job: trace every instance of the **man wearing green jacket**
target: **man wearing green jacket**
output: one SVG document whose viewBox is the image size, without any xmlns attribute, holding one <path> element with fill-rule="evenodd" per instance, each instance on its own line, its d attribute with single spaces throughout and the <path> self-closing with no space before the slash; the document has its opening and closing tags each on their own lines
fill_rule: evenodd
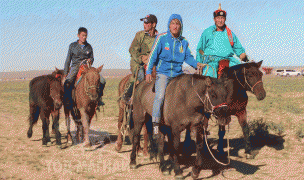
<svg viewBox="0 0 304 180">
<path fill-rule="evenodd" d="M 150 14 L 145 17 L 140 19 L 140 20 L 144 22 L 144 30 L 137 32 L 129 49 L 129 50 L 131 57 L 130 65 L 131 67 L 132 77 L 129 81 L 129 84 L 124 93 L 122 97 L 125 102 L 128 102 L 132 94 L 133 88 L 135 81 L 135 77 L 137 69 L 139 68 L 138 77 L 137 81 L 141 82 L 144 78 L 144 65 L 148 63 L 148 58 L 153 44 L 155 39 L 158 34 L 158 31 L 156 30 L 157 20 L 156 16 L 152 14 Z"/>
<path fill-rule="evenodd" d="M 227 26 L 225 23 L 227 14 L 226 11 L 222 10 L 220 5 L 219 9 L 213 13 L 215 25 L 211 26 L 205 30 L 202 34 L 199 42 L 197 47 L 197 51 L 196 60 L 202 63 L 210 65 L 209 69 L 206 65 L 202 73 L 208 76 L 216 78 L 221 75 L 222 71 L 224 67 L 228 67 L 240 64 L 240 61 L 233 57 L 234 54 L 239 57 L 243 61 L 247 63 L 248 59 L 245 53 L 245 50 L 236 36 Z M 228 60 L 222 60 L 226 58 Z"/>
</svg>

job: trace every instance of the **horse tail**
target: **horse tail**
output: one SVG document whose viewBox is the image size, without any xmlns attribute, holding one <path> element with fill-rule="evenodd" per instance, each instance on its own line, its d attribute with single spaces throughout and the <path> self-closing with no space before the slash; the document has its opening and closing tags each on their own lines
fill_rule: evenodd
<svg viewBox="0 0 304 180">
<path fill-rule="evenodd" d="M 32 136 L 32 132 L 33 134 L 32 129 L 33 127 L 38 121 L 39 116 L 40 112 L 39 107 L 36 105 L 31 105 L 30 108 L 30 114 L 28 119 L 29 123 L 30 126 L 28 131 L 27 134 L 28 138 L 31 138 Z"/>
</svg>

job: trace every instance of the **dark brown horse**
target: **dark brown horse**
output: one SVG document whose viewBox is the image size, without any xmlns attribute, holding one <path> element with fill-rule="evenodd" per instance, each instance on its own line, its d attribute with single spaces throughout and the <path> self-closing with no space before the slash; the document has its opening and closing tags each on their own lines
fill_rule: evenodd
<svg viewBox="0 0 304 180">
<path fill-rule="evenodd" d="M 99 89 L 100 77 L 99 73 L 102 71 L 103 65 L 97 68 L 97 69 L 93 67 L 89 67 L 85 64 L 81 79 L 75 88 L 74 95 L 75 93 L 75 101 L 73 109 L 71 112 L 65 106 L 64 108 L 66 120 L 67 128 L 67 143 L 69 144 L 70 142 L 74 143 L 71 136 L 70 127 L 70 119 L 69 115 L 71 113 L 74 120 L 77 125 L 77 140 L 79 140 L 81 130 L 83 134 L 82 136 L 84 140 L 83 145 L 85 147 L 90 147 L 91 145 L 89 138 L 89 129 L 91 121 L 96 112 L 96 108 L 98 104 L 98 97 Z M 78 79 L 75 80 L 78 82 Z"/>
<path fill-rule="evenodd" d="M 254 94 L 258 100 L 263 100 L 266 96 L 266 92 L 263 86 L 262 77 L 263 73 L 259 70 L 263 61 L 261 61 L 257 63 L 254 62 L 246 63 L 230 67 L 226 70 L 228 78 L 234 81 L 233 90 L 232 101 L 228 104 L 229 110 L 229 114 L 237 117 L 240 125 L 241 125 L 244 136 L 245 144 L 245 152 L 247 158 L 253 158 L 249 136 L 249 128 L 247 122 L 247 113 L 246 108 L 248 101 L 248 97 L 246 91 L 248 91 Z M 224 153 L 223 148 L 223 138 L 225 134 L 225 127 L 229 122 L 225 124 L 219 124 L 219 140 L 218 151 L 222 154 Z"/>
<path fill-rule="evenodd" d="M 158 144 L 158 151 L 160 159 L 160 169 L 164 172 L 166 171 L 166 167 L 163 154 L 164 140 L 164 134 L 168 135 L 168 142 L 171 147 L 170 158 L 173 162 L 174 169 L 176 178 L 182 178 L 182 171 L 178 163 L 178 150 L 180 142 L 180 135 L 183 130 L 190 129 L 196 133 L 197 155 L 196 165 L 193 170 L 193 174 L 199 174 L 202 163 L 202 157 L 201 150 L 203 146 L 203 140 L 201 135 L 203 134 L 203 128 L 206 128 L 207 124 L 205 120 L 204 112 L 210 111 L 216 115 L 222 121 L 228 121 L 226 112 L 228 108 L 225 105 L 230 98 L 232 87 L 232 82 L 227 80 L 212 78 L 196 75 L 183 74 L 173 79 L 168 85 L 166 89 L 165 97 L 162 114 L 162 119 L 160 123 L 160 134 Z M 131 131 L 133 135 L 133 146 L 131 156 L 130 168 L 132 169 L 136 168 L 136 151 L 139 144 L 140 136 L 140 132 L 143 125 L 146 124 L 149 139 L 152 146 L 154 143 L 152 139 L 152 125 L 147 125 L 148 123 L 152 123 L 145 117 L 152 114 L 152 108 L 155 95 L 152 91 L 155 81 L 152 83 L 143 82 L 138 85 L 133 102 L 134 103 L 133 118 L 133 127 Z"/>
<path fill-rule="evenodd" d="M 27 131 L 28 138 L 32 138 L 32 128 L 37 122 L 40 115 L 41 121 L 42 119 L 43 137 L 42 142 L 43 146 L 49 146 L 51 143 L 49 133 L 49 116 L 52 115 L 53 119 L 53 127 L 55 131 L 56 137 L 56 144 L 61 147 L 61 135 L 59 131 L 59 111 L 62 105 L 63 87 L 61 83 L 61 79 L 52 74 L 50 75 L 45 75 L 36 77 L 30 81 L 29 88 L 30 92 L 29 93 L 29 101 L 30 111 L 29 122 L 30 126 L 28 132 Z M 58 69 L 55 70 L 57 71 L 53 73 L 57 74 Z"/>
</svg>

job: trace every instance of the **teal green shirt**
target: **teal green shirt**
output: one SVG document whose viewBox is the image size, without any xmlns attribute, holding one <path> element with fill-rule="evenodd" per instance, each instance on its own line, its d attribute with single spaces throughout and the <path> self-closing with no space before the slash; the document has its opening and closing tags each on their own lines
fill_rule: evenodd
<svg viewBox="0 0 304 180">
<path fill-rule="evenodd" d="M 218 59 L 228 59 L 232 61 L 237 61 L 233 56 L 235 53 L 238 57 L 243 53 L 245 53 L 245 49 L 244 49 L 236 36 L 233 32 L 231 32 L 233 37 L 234 46 L 232 47 L 229 41 L 226 29 L 223 31 L 216 31 L 216 26 L 214 25 L 205 30 L 202 34 L 196 50 L 197 52 L 196 60 L 199 62 L 204 63 L 204 58 L 199 52 L 199 50 L 202 50 L 206 56 L 216 56 L 220 58 Z"/>
</svg>

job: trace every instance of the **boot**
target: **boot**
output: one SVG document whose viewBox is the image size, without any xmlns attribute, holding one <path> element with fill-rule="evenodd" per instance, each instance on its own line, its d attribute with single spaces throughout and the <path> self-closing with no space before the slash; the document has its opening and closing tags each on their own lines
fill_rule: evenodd
<svg viewBox="0 0 304 180">
<path fill-rule="evenodd" d="M 99 91 L 99 97 L 98 104 L 96 109 L 99 113 L 100 111 L 100 106 L 104 106 L 105 104 L 102 100 L 103 92 L 105 85 L 101 83 L 100 82 Z"/>
<path fill-rule="evenodd" d="M 64 86 L 64 105 L 65 105 L 67 109 L 72 110 L 73 106 L 72 91 L 73 87 L 71 82 L 67 81 L 65 81 Z"/>
<path fill-rule="evenodd" d="M 122 98 L 125 103 L 129 102 L 130 99 L 132 95 L 133 90 L 134 82 L 130 82 L 128 88 L 126 88 L 122 97 Z"/>
<path fill-rule="evenodd" d="M 153 127 L 153 139 L 156 140 L 158 139 L 159 129 L 159 123 L 154 122 L 152 123 Z"/>
</svg>

